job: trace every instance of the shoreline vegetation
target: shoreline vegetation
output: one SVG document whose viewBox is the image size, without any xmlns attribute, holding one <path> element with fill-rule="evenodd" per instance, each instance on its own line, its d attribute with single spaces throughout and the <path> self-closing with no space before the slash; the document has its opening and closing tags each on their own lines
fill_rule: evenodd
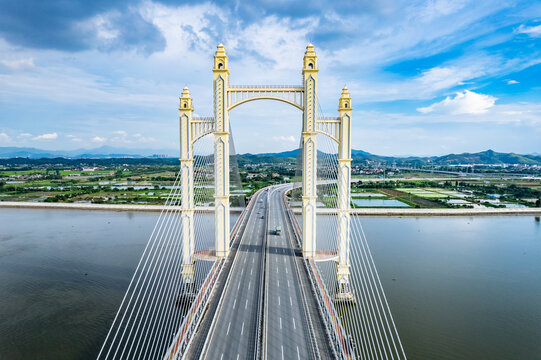
<svg viewBox="0 0 541 360">
<path fill-rule="evenodd" d="M 357 208 L 351 209 L 351 213 L 366 216 L 489 216 L 528 215 L 541 216 L 541 208 L 448 208 L 432 209 L 426 208 L 422 209 L 416 208 Z M 112 211 L 160 212 L 165 209 L 180 211 L 181 206 L 146 205 L 104 204 L 74 203 L 54 203 L 32 202 L 5 202 L 0 202 L 0 208 L 41 209 L 85 210 Z M 335 209 L 322 208 L 318 208 L 318 214 L 322 214 L 331 215 L 335 213 Z M 212 207 L 197 207 L 196 211 L 212 213 L 215 209 Z M 243 208 L 237 207 L 230 207 L 231 213 L 239 213 L 243 211 Z M 294 214 L 301 214 L 302 208 L 293 208 Z"/>
</svg>

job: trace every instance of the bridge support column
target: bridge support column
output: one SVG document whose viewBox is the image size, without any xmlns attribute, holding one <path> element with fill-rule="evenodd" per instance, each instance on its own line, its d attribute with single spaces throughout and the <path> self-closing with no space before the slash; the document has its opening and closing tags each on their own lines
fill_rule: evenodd
<svg viewBox="0 0 541 360">
<path fill-rule="evenodd" d="M 303 179 L 302 193 L 303 211 L 303 228 L 302 235 L 303 257 L 308 258 L 315 257 L 316 247 L 316 218 L 317 196 L 317 131 L 316 127 L 317 111 L 317 79 L 318 75 L 317 58 L 313 45 L 309 44 L 306 49 L 303 61 L 303 75 L 304 97 L 303 128 L 302 132 L 303 142 L 303 171 L 302 175 Z"/>
<path fill-rule="evenodd" d="M 350 241 L 350 207 L 351 195 L 350 191 L 351 165 L 351 107 L 351 99 L 347 87 L 344 87 L 339 102 L 339 115 L 340 119 L 339 138 L 338 161 L 339 168 L 338 175 L 337 211 L 338 215 L 337 234 L 338 254 L 337 277 L 338 290 L 337 295 L 337 300 L 342 301 L 354 301 L 354 295 L 350 286 L 349 278 L 350 272 L 350 261 L 349 257 Z"/>
<path fill-rule="evenodd" d="M 191 128 L 191 124 L 193 112 L 192 100 L 188 88 L 185 87 L 181 96 L 179 109 L 180 113 L 180 143 L 181 189 L 181 214 L 182 228 L 181 235 L 183 260 L 182 265 L 182 276 L 186 284 L 192 283 L 194 280 L 195 270 L 194 249 L 194 191 L 193 168 L 194 161 L 193 146 L 193 141 Z"/>
<path fill-rule="evenodd" d="M 214 196 L 215 202 L 215 243 L 216 255 L 223 258 L 229 254 L 230 226 L 229 191 L 229 126 L 227 104 L 227 100 L 229 80 L 228 59 L 224 47 L 221 43 L 217 49 L 214 59 L 214 115 L 215 121 L 214 144 L 214 158 L 215 192 Z"/>
</svg>

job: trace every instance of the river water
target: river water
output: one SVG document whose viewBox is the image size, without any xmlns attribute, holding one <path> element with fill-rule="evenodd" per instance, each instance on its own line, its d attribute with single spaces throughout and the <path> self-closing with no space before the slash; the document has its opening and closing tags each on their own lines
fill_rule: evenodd
<svg viewBox="0 0 541 360">
<path fill-rule="evenodd" d="M 532 216 L 516 217 L 464 217 L 394 218 L 378 217 L 361 219 L 408 358 L 415 359 L 541 359 L 541 223 Z M 158 217 L 158 213 L 17 209 L 0 209 L 0 359 L 94 359 L 105 336 L 147 240 Z M 204 223 L 213 224 L 210 213 Z"/>
</svg>

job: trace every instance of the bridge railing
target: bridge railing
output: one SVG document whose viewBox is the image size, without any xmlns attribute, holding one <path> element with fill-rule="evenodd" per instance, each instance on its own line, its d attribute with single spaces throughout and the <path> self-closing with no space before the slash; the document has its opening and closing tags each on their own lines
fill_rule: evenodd
<svg viewBox="0 0 541 360">
<path fill-rule="evenodd" d="M 332 349 L 336 358 L 345 359 L 354 359 L 355 357 L 353 350 L 349 342 L 345 331 L 341 323 L 340 319 L 324 283 L 319 276 L 317 269 L 312 259 L 303 259 L 304 266 L 308 272 L 313 294 L 314 294 L 317 300 L 319 310 L 325 324 L 327 334 L 332 345 Z M 300 247 L 300 240 L 302 237 L 302 232 L 298 223 L 286 200 L 286 194 L 284 194 L 284 202 L 291 222 L 293 223 L 298 246 Z"/>
<path fill-rule="evenodd" d="M 229 85 L 228 87 L 231 89 L 299 89 L 303 90 L 303 89 L 302 85 Z"/>
<path fill-rule="evenodd" d="M 207 277 L 201 290 L 200 290 L 196 299 L 193 303 L 179 330 L 175 338 L 176 339 L 167 351 L 164 360 L 180 359 L 184 356 L 200 322 L 211 293 L 218 277 L 223 267 L 224 261 L 223 259 L 218 259 L 213 266 Z"/>
<path fill-rule="evenodd" d="M 185 356 L 197 329 L 203 317 L 204 311 L 207 306 L 218 279 L 224 267 L 225 259 L 221 258 L 216 261 L 204 282 L 202 289 L 200 290 L 196 299 L 192 304 L 180 328 L 175 337 L 174 341 L 167 351 L 164 360 L 176 360 L 181 359 Z M 235 224 L 231 232 L 230 239 L 231 244 L 237 236 L 241 225 L 246 220 L 246 214 L 252 205 L 251 200 L 246 209 L 241 215 Z"/>
</svg>

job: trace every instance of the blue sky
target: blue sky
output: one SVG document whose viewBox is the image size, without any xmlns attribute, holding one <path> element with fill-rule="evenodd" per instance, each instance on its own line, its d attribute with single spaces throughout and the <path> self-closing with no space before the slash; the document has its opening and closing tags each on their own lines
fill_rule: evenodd
<svg viewBox="0 0 541 360">
<path fill-rule="evenodd" d="M 306 3 L 280 0 L 200 2 L 190 1 L 106 1 L 23 0 L 0 2 L 0 146 L 29 146 L 47 149 L 93 148 L 104 145 L 133 148 L 178 149 L 178 98 L 184 86 L 189 86 L 197 115 L 212 115 L 212 58 L 217 44 L 223 42 L 230 56 L 231 84 L 300 84 L 302 56 L 308 41 L 314 43 L 319 59 L 319 101 L 324 116 L 335 115 L 341 89 L 346 83 L 353 98 L 353 147 L 381 155 L 432 155 L 493 149 L 497 151 L 526 153 L 541 152 L 541 1 L 477 1 L 455 0 L 411 1 L 314 1 L 309 7 Z M 257 101 L 236 108 L 230 114 L 237 152 L 264 152 L 288 150 L 297 146 L 301 127 L 301 112 L 281 102 Z"/>
</svg>

